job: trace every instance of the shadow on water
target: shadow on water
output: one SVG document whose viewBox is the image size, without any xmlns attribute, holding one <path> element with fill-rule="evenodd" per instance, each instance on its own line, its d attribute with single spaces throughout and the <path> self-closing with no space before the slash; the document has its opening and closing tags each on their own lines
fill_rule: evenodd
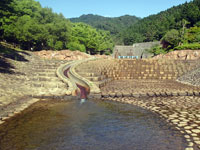
<svg viewBox="0 0 200 150">
<path fill-rule="evenodd" d="M 148 111 L 130 105 L 112 102 L 92 101 L 87 101 L 81 105 L 79 101 L 60 102 L 48 101 L 38 102 L 25 111 L 2 126 L 0 126 L 0 147 L 4 150 L 72 150 L 123 150 L 121 149 L 130 150 L 181 150 L 185 148 L 186 142 L 180 133 L 172 127 L 167 125 L 167 123 Z"/>
<path fill-rule="evenodd" d="M 12 64 L 7 60 L 9 59 L 17 61 L 22 61 L 27 62 L 28 60 L 23 56 L 26 55 L 31 55 L 26 52 L 20 52 L 15 50 L 11 48 L 8 48 L 0 44 L 0 73 L 4 73 L 11 74 L 16 73 L 12 70 L 15 68 L 13 64 Z"/>
</svg>

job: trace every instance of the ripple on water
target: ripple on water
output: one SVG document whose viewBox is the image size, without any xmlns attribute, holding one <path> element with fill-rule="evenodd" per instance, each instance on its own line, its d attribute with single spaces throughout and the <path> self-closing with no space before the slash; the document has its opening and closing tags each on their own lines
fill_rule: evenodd
<svg viewBox="0 0 200 150">
<path fill-rule="evenodd" d="M 158 116 L 150 112 L 131 105 L 113 102 L 91 101 L 87 101 L 81 105 L 79 101 L 62 102 L 48 101 L 43 101 L 35 104 L 21 114 L 10 120 L 7 123 L 0 127 L 0 149 L 3 150 L 75 150 L 123 150 L 121 149 L 130 150 L 183 150 L 186 146 L 186 142 L 182 135 L 172 127 L 168 126 L 165 121 L 159 119 Z"/>
</svg>

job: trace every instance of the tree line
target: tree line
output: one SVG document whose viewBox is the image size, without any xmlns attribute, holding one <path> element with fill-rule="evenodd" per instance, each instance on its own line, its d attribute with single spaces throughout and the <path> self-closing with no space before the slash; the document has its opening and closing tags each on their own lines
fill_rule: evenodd
<svg viewBox="0 0 200 150">
<path fill-rule="evenodd" d="M 37 2 L 34 0 L 0 0 L 0 40 L 3 40 L 9 43 L 12 43 L 18 46 L 22 49 L 29 50 L 39 50 L 46 49 L 59 50 L 63 49 L 78 50 L 89 53 L 94 54 L 101 52 L 105 52 L 110 53 L 114 45 L 109 32 L 107 31 L 96 29 L 89 25 L 82 23 L 72 23 L 61 14 L 54 13 L 51 8 L 42 8 L 39 2 Z"/>
<path fill-rule="evenodd" d="M 112 51 L 114 44 L 131 45 L 134 43 L 143 42 L 157 41 L 161 40 L 163 44 L 162 48 L 158 47 L 153 50 L 154 53 L 167 52 L 171 49 L 184 49 L 189 48 L 194 49 L 198 47 L 200 33 L 199 29 L 200 25 L 200 0 L 194 0 L 171 8 L 165 11 L 163 11 L 155 15 L 151 15 L 145 18 L 141 19 L 134 16 L 128 16 L 128 15 L 112 18 L 89 14 L 90 15 L 83 15 L 78 18 L 67 19 L 61 14 L 54 13 L 51 8 L 42 8 L 39 2 L 32 0 L 0 0 L 0 40 L 4 40 L 10 43 L 13 43 L 23 49 L 32 50 L 50 49 L 57 50 L 65 49 L 78 50 L 93 54 L 100 53 L 104 53 L 108 54 Z"/>
<path fill-rule="evenodd" d="M 130 27 L 125 30 L 121 33 L 121 38 L 123 39 L 123 43 L 126 45 L 131 45 L 134 43 L 143 42 L 156 41 L 160 40 L 164 37 L 166 33 L 172 29 L 179 30 L 183 28 L 188 28 L 196 26 L 200 26 L 200 0 L 194 0 L 190 2 L 189 2 L 176 6 L 173 7 L 165 11 L 163 11 L 155 15 L 152 15 L 142 19 L 137 22 Z"/>
<path fill-rule="evenodd" d="M 117 44 L 121 44 L 123 43 L 120 32 L 121 33 L 124 30 L 133 25 L 141 19 L 135 16 L 126 15 L 118 17 L 105 17 L 97 15 L 90 14 L 84 15 L 83 15 L 79 17 L 75 18 L 70 18 L 70 21 L 75 22 L 82 22 L 90 25 L 95 28 L 102 30 L 105 30 L 110 32 L 112 38 L 116 45 Z"/>
<path fill-rule="evenodd" d="M 157 41 L 161 40 L 171 29 L 171 33 L 175 30 L 182 33 L 178 34 L 180 36 L 179 39 L 183 37 L 183 31 L 180 30 L 184 29 L 186 32 L 186 29 L 196 26 L 200 26 L 200 0 L 193 0 L 193 1 L 182 4 L 171 8 L 154 15 L 151 15 L 142 19 L 134 16 L 129 16 L 127 15 L 119 17 L 112 18 L 108 17 L 104 17 L 97 15 L 87 14 L 89 15 L 83 15 L 77 18 L 71 18 L 70 20 L 73 22 L 83 22 L 89 24 L 94 27 L 98 29 L 107 30 L 105 31 L 110 31 L 112 38 L 116 44 L 127 45 L 131 45 L 134 43 L 146 42 Z"/>
</svg>

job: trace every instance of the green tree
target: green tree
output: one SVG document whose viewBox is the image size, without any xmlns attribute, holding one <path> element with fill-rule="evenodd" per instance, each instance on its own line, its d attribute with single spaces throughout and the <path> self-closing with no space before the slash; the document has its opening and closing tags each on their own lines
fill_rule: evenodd
<svg viewBox="0 0 200 150">
<path fill-rule="evenodd" d="M 111 38 L 110 33 L 102 30 L 98 30 L 86 24 L 82 23 L 74 23 L 72 29 L 72 35 L 70 43 L 67 46 L 68 48 L 73 50 L 76 48 L 79 50 L 83 51 L 83 50 L 87 52 L 87 53 L 94 54 L 99 53 L 104 50 L 109 49 L 111 50 L 113 47 L 113 42 Z"/>
<path fill-rule="evenodd" d="M 78 50 L 82 52 L 86 52 L 86 49 L 84 45 L 79 43 L 78 39 L 77 41 L 71 42 L 67 44 L 67 48 L 74 51 L 74 50 Z"/>
<path fill-rule="evenodd" d="M 161 40 L 164 46 L 164 48 L 167 48 L 167 50 L 172 49 L 177 46 L 178 46 L 180 41 L 181 41 L 180 35 L 178 30 L 173 29 L 169 31 L 168 31 Z"/>
<path fill-rule="evenodd" d="M 4 15 L 2 26 L 0 27 L 3 31 L 2 38 L 9 42 L 19 44 L 22 49 L 29 49 L 33 48 L 34 50 L 49 49 L 62 49 L 66 48 L 67 43 L 68 43 L 71 32 L 71 23 L 61 14 L 52 13 L 52 9 L 48 8 L 42 8 L 39 2 L 32 0 L 13 0 L 9 5 L 14 11 L 8 15 Z"/>
<path fill-rule="evenodd" d="M 140 20 L 123 31 L 122 37 L 125 45 L 131 45 L 139 41 L 140 42 L 146 42 L 150 41 L 161 40 L 162 38 L 169 30 L 174 29 L 178 30 L 183 29 L 182 32 L 182 36 L 186 30 L 186 26 L 188 28 L 198 24 L 200 16 L 200 4 L 199 0 L 193 0 L 193 1 L 176 6 L 169 9 L 161 12 L 155 15 L 151 15 Z M 135 39 L 139 39 L 140 40 L 135 40 Z"/>
</svg>

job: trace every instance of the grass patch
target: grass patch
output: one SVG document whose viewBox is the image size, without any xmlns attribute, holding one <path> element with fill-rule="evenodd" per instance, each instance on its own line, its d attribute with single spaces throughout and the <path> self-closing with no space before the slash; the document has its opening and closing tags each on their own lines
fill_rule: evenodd
<svg viewBox="0 0 200 150">
<path fill-rule="evenodd" d="M 5 55 L 7 54 L 8 55 L 12 54 L 14 52 L 24 52 L 24 50 L 22 50 L 13 46 L 13 45 L 3 42 L 0 42 L 0 54 Z"/>
<path fill-rule="evenodd" d="M 187 43 L 185 44 L 184 44 L 180 46 L 175 47 L 174 49 L 177 50 L 188 50 L 186 49 L 195 50 L 200 50 L 200 43 Z"/>
</svg>

